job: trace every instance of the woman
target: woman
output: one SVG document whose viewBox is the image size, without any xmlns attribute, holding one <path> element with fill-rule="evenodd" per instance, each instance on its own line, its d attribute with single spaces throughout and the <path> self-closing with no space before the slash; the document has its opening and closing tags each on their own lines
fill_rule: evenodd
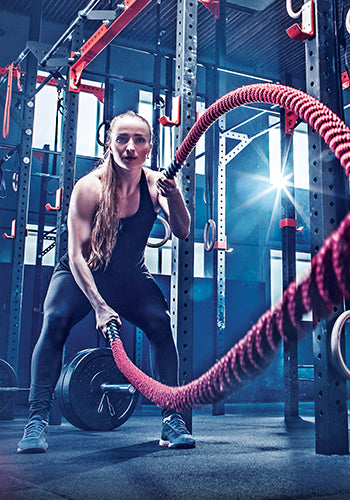
<svg viewBox="0 0 350 500">
<path fill-rule="evenodd" d="M 48 415 L 54 389 L 60 374 L 63 347 L 72 327 L 93 309 L 95 314 L 97 328 L 105 333 L 107 324 L 112 318 L 121 326 L 120 316 L 142 329 L 148 337 L 151 345 L 151 358 L 154 375 L 161 382 L 172 386 L 177 385 L 178 359 L 172 335 L 168 307 L 164 297 L 144 263 L 144 250 L 158 211 L 162 209 L 176 237 L 183 239 L 188 236 L 190 228 L 190 217 L 175 180 L 167 179 L 163 174 L 148 169 L 143 166 L 151 150 L 151 130 L 147 121 L 135 113 L 130 111 L 114 118 L 110 125 L 107 154 L 100 166 L 79 180 L 73 189 L 68 214 L 68 251 L 54 271 L 45 300 L 42 331 L 34 350 L 32 360 L 32 378 L 30 394 L 30 417 L 17 451 L 21 453 L 45 452 L 48 448 L 46 439 Z M 172 447 L 195 447 L 195 442 L 180 416 L 168 410 L 162 410 L 163 421 L 160 445 Z"/>
</svg>

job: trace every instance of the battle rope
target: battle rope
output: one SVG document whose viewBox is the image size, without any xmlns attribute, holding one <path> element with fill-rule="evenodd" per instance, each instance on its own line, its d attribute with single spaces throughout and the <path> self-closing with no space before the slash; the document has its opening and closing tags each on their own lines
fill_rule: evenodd
<svg viewBox="0 0 350 500">
<path fill-rule="evenodd" d="M 178 387 L 165 386 L 149 377 L 133 365 L 126 354 L 115 323 L 111 322 L 108 328 L 108 335 L 116 365 L 137 390 L 160 407 L 181 411 L 189 408 L 196 404 L 212 403 L 220 400 L 244 385 L 267 368 L 277 353 L 282 339 L 290 343 L 296 341 L 300 328 L 302 316 L 313 309 L 319 319 L 331 316 L 334 304 L 340 304 L 342 300 L 350 295 L 350 212 L 341 223 L 338 229 L 327 239 L 322 248 L 312 260 L 310 275 L 297 285 L 295 281 L 286 289 L 280 302 L 266 312 L 241 340 L 224 355 L 216 364 L 200 377 L 186 385 Z M 179 171 L 201 136 L 220 116 L 240 105 L 257 102 L 276 104 L 296 113 L 319 133 L 340 161 L 349 177 L 350 171 L 350 130 L 340 118 L 322 103 L 303 92 L 290 87 L 274 84 L 256 84 L 242 87 L 224 96 L 209 107 L 192 128 L 176 153 L 175 160 L 168 169 L 168 176 L 174 176 Z"/>
</svg>

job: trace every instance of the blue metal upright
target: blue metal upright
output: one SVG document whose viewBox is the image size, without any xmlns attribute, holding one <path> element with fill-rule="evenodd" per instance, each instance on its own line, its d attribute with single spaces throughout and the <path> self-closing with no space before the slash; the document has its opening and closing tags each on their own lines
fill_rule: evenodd
<svg viewBox="0 0 350 500">
<path fill-rule="evenodd" d="M 172 251 L 171 303 L 171 317 L 173 330 L 176 334 L 176 340 L 179 356 L 179 381 L 181 385 L 190 382 L 193 378 L 193 334 L 194 258 L 195 176 L 195 159 L 193 153 L 188 159 L 179 174 L 179 181 L 185 201 L 192 220 L 190 235 L 184 240 L 179 240 L 173 236 Z M 196 90 L 197 68 L 197 16 L 198 0 L 178 0 L 177 7 L 175 94 L 181 96 L 180 124 L 176 127 L 175 136 L 175 148 L 178 148 L 196 120 Z M 190 431 L 192 426 L 192 412 L 188 411 L 184 416 Z"/>
<path fill-rule="evenodd" d="M 293 146 L 293 138 L 294 128 L 290 129 L 286 126 L 288 123 L 288 117 L 286 112 L 283 108 L 280 112 L 281 133 L 281 175 L 286 181 L 285 189 L 289 191 L 281 190 L 281 204 L 282 212 L 281 217 L 282 247 L 282 272 L 283 290 L 286 290 L 287 286 L 296 278 L 296 217 L 294 203 L 294 169 Z M 298 417 L 299 413 L 298 374 L 298 342 L 291 343 L 283 342 L 284 378 L 285 395 L 284 408 L 284 414 L 286 423 Z"/>
<path fill-rule="evenodd" d="M 68 90 L 68 82 L 65 91 L 62 142 L 62 151 L 59 178 L 59 186 L 62 190 L 61 207 L 57 214 L 56 228 L 56 237 L 55 260 L 57 262 L 67 250 L 68 235 L 66 225 L 70 198 L 74 186 L 75 178 L 76 148 L 79 99 L 79 93 Z M 79 25 L 75 30 L 72 36 L 71 50 L 76 52 L 82 44 L 83 39 L 82 26 Z"/>
<path fill-rule="evenodd" d="M 315 409 L 316 439 L 316 453 L 325 454 L 345 454 L 349 453 L 348 440 L 346 382 L 341 375 L 336 372 L 330 361 L 330 335 L 333 321 L 320 321 L 314 313 L 314 322 L 316 326 L 313 337 L 314 349 Z M 311 253 L 312 257 L 322 246 L 324 241 L 334 230 L 345 215 L 348 202 L 348 181 L 339 162 L 326 146 L 323 140 L 309 126 L 309 156 Z M 336 28 L 337 24 L 337 3 L 333 0 L 315 0 L 315 36 L 306 42 L 306 72 L 307 92 L 328 106 L 342 118 L 343 110 L 339 52 Z"/>
<path fill-rule="evenodd" d="M 10 300 L 7 360 L 17 372 L 18 368 L 22 308 L 24 273 L 24 264 L 26 233 L 27 228 L 32 160 L 32 146 L 34 115 L 34 99 L 27 96 L 34 95 L 37 79 L 37 60 L 29 51 L 26 58 L 24 90 L 22 101 L 22 121 L 21 140 L 19 148 L 19 159 L 17 200 L 16 217 L 16 232 L 13 241 L 11 295 Z M 30 19 L 29 36 L 31 40 L 39 41 L 41 34 L 41 24 L 42 0 L 33 0 Z"/>
</svg>

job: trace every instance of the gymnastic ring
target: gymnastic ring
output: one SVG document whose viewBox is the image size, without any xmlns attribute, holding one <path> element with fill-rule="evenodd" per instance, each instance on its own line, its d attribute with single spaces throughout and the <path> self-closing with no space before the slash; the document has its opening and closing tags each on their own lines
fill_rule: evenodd
<svg viewBox="0 0 350 500">
<path fill-rule="evenodd" d="M 207 252 L 212 251 L 214 244 L 216 240 L 216 224 L 214 220 L 209 218 L 205 225 L 204 230 L 204 247 Z M 209 240 L 209 235 L 211 229 L 211 237 Z"/>
<path fill-rule="evenodd" d="M 53 177 L 48 177 L 45 181 L 45 183 L 44 184 L 46 193 L 50 195 L 55 195 L 58 188 L 59 182 L 57 178 Z M 56 185 L 53 191 L 49 187 L 49 182 L 52 182 L 53 180 L 56 184 Z"/>
<path fill-rule="evenodd" d="M 346 322 L 350 319 L 350 310 L 343 312 L 337 319 L 334 324 L 331 335 L 331 360 L 333 365 L 336 370 L 348 380 L 350 380 L 350 371 L 345 362 L 341 350 L 341 337 L 342 331 Z"/>
<path fill-rule="evenodd" d="M 97 129 L 96 138 L 98 144 L 103 147 L 106 145 L 104 140 L 102 141 L 101 142 L 100 135 L 100 131 L 103 126 L 105 127 L 105 133 L 106 135 L 106 131 L 109 129 L 110 125 L 110 121 L 108 120 L 104 120 L 98 127 Z"/>
<path fill-rule="evenodd" d="M 345 25 L 348 32 L 350 35 L 350 9 L 349 9 L 346 16 Z"/>
<path fill-rule="evenodd" d="M 158 110 L 166 108 L 165 107 L 165 103 L 164 99 L 160 96 L 156 99 L 155 100 L 153 106 L 154 110 Z"/>
<path fill-rule="evenodd" d="M 155 243 L 147 242 L 147 246 L 153 248 L 158 248 L 162 246 L 169 240 L 170 236 L 170 227 L 169 223 L 162 217 L 163 216 L 157 215 L 157 220 L 158 220 L 163 224 L 165 231 L 165 236 L 159 242 Z"/>
</svg>

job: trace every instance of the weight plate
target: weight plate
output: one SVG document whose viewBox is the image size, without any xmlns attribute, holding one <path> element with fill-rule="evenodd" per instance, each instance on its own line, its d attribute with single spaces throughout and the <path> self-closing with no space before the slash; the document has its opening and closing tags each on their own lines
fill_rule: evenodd
<svg viewBox="0 0 350 500">
<path fill-rule="evenodd" d="M 15 398 L 16 392 L 12 391 L 1 392 L 1 387 L 18 387 L 18 382 L 16 373 L 10 364 L 0 358 L 0 419 L 9 417 L 10 418 L 13 412 L 13 406 Z"/>
<path fill-rule="evenodd" d="M 81 351 L 68 363 L 63 367 L 60 379 L 56 389 L 57 399 L 65 418 L 76 427 L 87 430 L 111 430 L 123 424 L 132 414 L 137 403 L 138 393 L 110 391 L 105 395 L 101 389 L 101 384 L 130 384 L 116 366 L 110 348 L 97 348 Z"/>
<path fill-rule="evenodd" d="M 83 424 L 76 415 L 72 408 L 70 404 L 69 395 L 69 382 L 71 378 L 77 364 L 81 358 L 91 351 L 91 349 L 85 349 L 87 350 L 80 351 L 63 366 L 55 391 L 55 396 L 60 408 L 63 415 L 69 422 L 76 426 L 80 428 L 84 428 Z"/>
</svg>

